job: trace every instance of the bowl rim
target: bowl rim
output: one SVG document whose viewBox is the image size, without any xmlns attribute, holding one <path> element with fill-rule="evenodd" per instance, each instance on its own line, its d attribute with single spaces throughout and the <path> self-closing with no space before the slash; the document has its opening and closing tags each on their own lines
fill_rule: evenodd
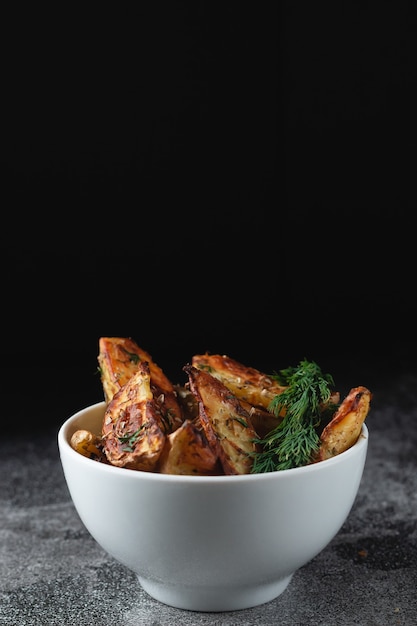
<svg viewBox="0 0 417 626">
<path fill-rule="evenodd" d="M 58 430 L 57 439 L 58 446 L 61 458 L 64 453 L 76 461 L 89 467 L 93 464 L 98 471 L 109 472 L 115 475 L 121 472 L 121 476 L 140 477 L 150 480 L 167 482 L 168 481 L 185 483 L 192 482 L 192 484 L 241 482 L 261 480 L 281 480 L 286 476 L 299 476 L 325 470 L 335 465 L 347 461 L 350 456 L 360 454 L 362 448 L 367 447 L 369 438 L 369 429 L 364 421 L 357 441 L 349 448 L 343 452 L 333 457 L 301 467 L 262 473 L 248 474 L 201 476 L 174 474 L 165 474 L 115 466 L 102 463 L 84 456 L 72 448 L 69 442 L 69 434 L 71 427 L 80 417 L 94 410 L 105 409 L 106 401 L 101 401 L 94 404 L 88 405 L 80 409 L 68 417 L 61 425 Z"/>
</svg>

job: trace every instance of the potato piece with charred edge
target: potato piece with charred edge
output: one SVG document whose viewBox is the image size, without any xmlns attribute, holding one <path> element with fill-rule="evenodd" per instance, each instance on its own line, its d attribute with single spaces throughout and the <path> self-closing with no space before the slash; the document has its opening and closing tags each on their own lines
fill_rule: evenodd
<svg viewBox="0 0 417 626">
<path fill-rule="evenodd" d="M 153 397 L 149 364 L 145 361 L 141 361 L 138 366 L 138 370 L 114 396 L 106 408 L 102 424 L 102 438 L 104 451 L 109 462 L 114 466 L 146 471 L 154 471 L 166 441 L 165 426 L 160 410 L 160 406 Z"/>
<path fill-rule="evenodd" d="M 79 429 L 73 433 L 70 439 L 70 446 L 77 452 L 88 458 L 101 462 L 108 463 L 107 458 L 103 450 L 103 444 L 101 438 L 89 431 L 84 429 Z"/>
<path fill-rule="evenodd" d="M 219 380 L 206 371 L 187 364 L 182 368 L 188 375 L 190 388 L 198 400 L 199 408 L 199 417 L 210 445 L 220 460 L 225 474 L 246 474 L 250 473 L 253 462 L 252 456 L 258 449 L 254 441 L 257 435 L 251 424 L 249 413 L 244 409 L 239 401 L 228 388 Z"/>
<path fill-rule="evenodd" d="M 267 409 L 274 397 L 282 392 L 286 387 L 283 386 L 269 376 L 254 368 L 248 367 L 226 355 L 212 354 L 207 353 L 194 355 L 191 362 L 194 367 L 208 372 L 228 387 L 239 400 L 245 401 L 251 405 Z"/>
<path fill-rule="evenodd" d="M 165 474 L 188 475 L 214 475 L 223 474 L 222 468 L 216 454 L 208 442 L 199 420 L 194 421 L 186 420 L 181 427 L 167 436 L 167 440 L 158 463 L 157 471 Z"/>
<path fill-rule="evenodd" d="M 168 433 L 173 431 L 181 425 L 184 419 L 174 386 L 165 374 L 160 366 L 156 364 L 149 353 L 144 350 L 131 338 L 115 337 L 100 337 L 99 342 L 99 348 L 98 361 L 103 389 L 106 402 L 109 403 L 112 398 L 130 379 L 137 371 L 140 363 L 144 361 L 148 362 L 151 376 L 151 387 L 154 398 L 160 405 L 165 424 L 165 431 Z"/>
<path fill-rule="evenodd" d="M 351 447 L 357 440 L 360 435 L 363 423 L 369 413 L 372 396 L 371 392 L 365 386 L 359 386 L 351 389 L 349 393 L 342 402 L 330 422 L 326 425 L 321 434 L 320 439 L 320 446 L 317 457 L 318 462 L 327 459 L 337 455 Z"/>
</svg>

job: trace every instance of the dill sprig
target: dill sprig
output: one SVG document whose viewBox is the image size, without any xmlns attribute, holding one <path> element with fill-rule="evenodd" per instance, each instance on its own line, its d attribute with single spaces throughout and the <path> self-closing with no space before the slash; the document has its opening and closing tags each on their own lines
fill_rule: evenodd
<svg viewBox="0 0 417 626">
<path fill-rule="evenodd" d="M 122 449 L 123 451 L 128 452 L 133 452 L 136 444 L 143 431 L 147 427 L 147 423 L 144 423 L 135 431 L 122 436 L 118 436 L 118 441 L 122 444 L 127 444 Z"/>
<path fill-rule="evenodd" d="M 313 361 L 302 359 L 297 367 L 290 367 L 272 375 L 280 384 L 286 387 L 283 392 L 273 398 L 269 407 L 270 412 L 277 416 L 284 416 L 279 425 L 262 438 L 254 441 L 261 446 L 261 451 L 254 454 L 252 473 L 261 473 L 298 467 L 308 464 L 319 449 L 319 436 L 317 432 L 324 406 L 328 404 L 331 397 L 331 387 L 335 386 L 331 374 L 323 374 L 320 367 Z"/>
</svg>

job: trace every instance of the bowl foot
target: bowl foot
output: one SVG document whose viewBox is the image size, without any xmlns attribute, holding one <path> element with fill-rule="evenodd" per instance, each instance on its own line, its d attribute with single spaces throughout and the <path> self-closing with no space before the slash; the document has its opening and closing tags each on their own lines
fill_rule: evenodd
<svg viewBox="0 0 417 626">
<path fill-rule="evenodd" d="M 263 604 L 274 599 L 284 592 L 291 580 L 292 574 L 277 581 L 248 588 L 218 587 L 180 587 L 159 582 L 138 576 L 139 581 L 143 589 L 153 598 L 163 603 L 173 607 L 186 610 L 206 612 L 218 612 L 240 610 L 249 608 Z"/>
</svg>

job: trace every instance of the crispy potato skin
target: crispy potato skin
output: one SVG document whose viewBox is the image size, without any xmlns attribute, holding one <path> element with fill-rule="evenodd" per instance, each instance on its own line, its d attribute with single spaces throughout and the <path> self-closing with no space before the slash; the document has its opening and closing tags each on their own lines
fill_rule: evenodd
<svg viewBox="0 0 417 626">
<path fill-rule="evenodd" d="M 172 432 L 182 424 L 183 420 L 182 408 L 178 400 L 174 386 L 159 366 L 154 361 L 149 353 L 144 350 L 131 338 L 115 337 L 100 337 L 99 342 L 99 349 L 98 360 L 105 399 L 108 404 L 113 397 L 130 379 L 136 373 L 141 362 L 148 362 L 150 371 L 152 392 L 155 400 L 159 402 L 164 419 L 166 432 Z"/>
<path fill-rule="evenodd" d="M 154 400 L 150 382 L 150 369 L 148 364 L 145 360 L 139 364 L 137 371 L 120 390 L 113 397 L 106 409 L 102 425 L 102 438 L 104 451 L 109 462 L 114 466 L 146 471 L 154 471 L 165 444 L 166 438 L 164 421 L 161 415 L 159 404 Z"/>
<path fill-rule="evenodd" d="M 220 460 L 225 474 L 249 474 L 253 463 L 252 454 L 258 450 L 254 441 L 258 436 L 252 426 L 249 413 L 244 409 L 239 401 L 223 383 L 205 370 L 187 364 L 183 369 L 188 374 L 190 387 L 198 401 L 200 419 L 209 443 Z"/>
<path fill-rule="evenodd" d="M 216 475 L 223 474 L 217 455 L 210 446 L 208 442 L 199 420 L 191 421 L 187 419 L 177 430 L 167 436 L 167 440 L 158 463 L 157 471 L 167 474 L 186 475 Z"/>
<path fill-rule="evenodd" d="M 231 390 L 238 399 L 246 402 L 253 406 L 260 407 L 267 409 L 274 397 L 282 392 L 285 388 L 264 373 L 252 367 L 248 367 L 226 355 L 204 353 L 194 355 L 191 362 L 194 367 L 206 371 L 219 380 Z"/>
<path fill-rule="evenodd" d="M 360 435 L 362 425 L 369 413 L 372 394 L 369 389 L 363 386 L 359 386 L 351 389 L 349 393 L 342 402 L 332 419 L 323 430 L 320 437 L 320 447 L 316 461 L 321 461 L 335 456 L 351 447 L 357 440 Z"/>
</svg>

